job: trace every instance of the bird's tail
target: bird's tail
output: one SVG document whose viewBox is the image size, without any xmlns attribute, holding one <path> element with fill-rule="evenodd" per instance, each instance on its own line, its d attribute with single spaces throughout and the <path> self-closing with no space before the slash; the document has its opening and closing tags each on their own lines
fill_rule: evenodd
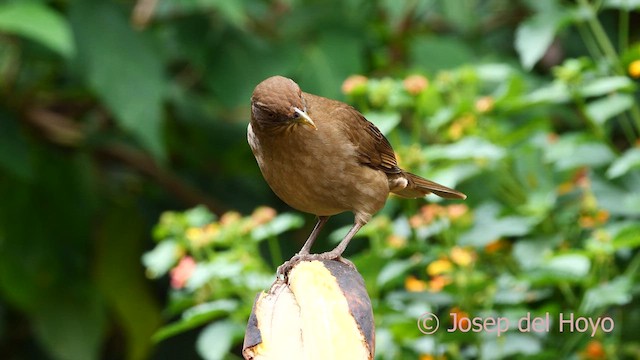
<svg viewBox="0 0 640 360">
<path fill-rule="evenodd" d="M 396 181 L 397 184 L 401 183 L 406 186 L 398 186 L 391 189 L 391 192 L 399 196 L 406 198 L 419 198 L 431 193 L 435 194 L 441 197 L 449 199 L 466 199 L 466 195 L 458 191 L 408 172 L 403 172 L 399 176 L 398 180 L 402 180 L 406 179 L 406 181 Z"/>
</svg>

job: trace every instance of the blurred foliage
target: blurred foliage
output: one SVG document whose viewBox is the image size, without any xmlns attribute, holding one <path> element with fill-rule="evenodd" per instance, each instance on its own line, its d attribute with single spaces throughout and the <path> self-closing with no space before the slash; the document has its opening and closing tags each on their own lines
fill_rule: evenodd
<svg viewBox="0 0 640 360">
<path fill-rule="evenodd" d="M 640 75 L 639 1 L 633 0 L 448 0 L 335 0 L 61 1 L 9 0 L 0 4 L 0 353 L 4 359 L 191 358 L 238 358 L 242 334 L 254 295 L 272 281 L 275 267 L 299 249 L 314 224 L 310 216 L 293 215 L 272 193 L 261 178 L 245 139 L 249 97 L 254 86 L 269 75 L 280 74 L 294 78 L 305 91 L 350 102 L 386 132 L 404 168 L 464 191 L 469 197 L 465 203 L 393 199 L 362 231 L 347 252 L 364 277 L 375 307 L 378 359 L 562 358 L 636 358 L 640 356 L 639 327 L 640 172 L 638 86 Z M 449 315 L 521 317 L 563 313 L 615 319 L 614 332 L 560 333 L 555 323 L 549 332 L 497 334 L 441 331 L 429 336 L 421 334 L 415 322 L 429 310 L 450 326 Z M 349 215 L 334 218 L 318 247 L 330 248 L 344 234 Z"/>
</svg>

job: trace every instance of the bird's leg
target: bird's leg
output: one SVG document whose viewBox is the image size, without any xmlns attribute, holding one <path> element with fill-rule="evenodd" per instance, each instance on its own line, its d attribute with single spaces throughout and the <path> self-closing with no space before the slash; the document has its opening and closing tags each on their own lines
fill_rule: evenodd
<svg viewBox="0 0 640 360">
<path fill-rule="evenodd" d="M 319 216 L 316 224 L 312 232 L 297 255 L 305 255 L 309 254 L 312 246 L 321 230 L 327 222 L 330 216 Z"/>
<path fill-rule="evenodd" d="M 346 259 L 341 256 L 345 250 L 351 240 L 364 224 L 357 220 L 356 221 L 347 234 L 335 248 L 331 251 L 315 255 L 311 255 L 314 260 L 336 260 L 341 262 L 353 268 L 355 268 L 352 262 Z"/>
<path fill-rule="evenodd" d="M 318 216 L 318 220 L 307 240 L 305 242 L 301 250 L 289 260 L 284 263 L 277 268 L 277 275 L 279 279 L 281 275 L 286 277 L 286 275 L 296 263 L 306 259 L 311 256 L 310 251 L 313 244 L 317 238 L 320 232 L 329 219 L 329 216 Z"/>
</svg>

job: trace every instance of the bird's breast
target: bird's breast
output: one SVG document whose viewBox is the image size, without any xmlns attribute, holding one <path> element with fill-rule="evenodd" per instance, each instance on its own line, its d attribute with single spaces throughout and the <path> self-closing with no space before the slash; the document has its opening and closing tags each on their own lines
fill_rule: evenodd
<svg viewBox="0 0 640 360">
<path fill-rule="evenodd" d="M 346 136 L 337 129 L 331 128 L 324 124 L 318 124 L 318 130 L 300 125 L 276 134 L 265 134 L 254 131 L 250 125 L 248 131 L 248 140 L 265 179 L 275 193 L 287 204 L 299 210 L 318 215 L 332 215 L 346 211 L 371 215 L 382 207 L 389 193 L 388 180 L 386 174 L 358 163 L 356 149 Z"/>
</svg>

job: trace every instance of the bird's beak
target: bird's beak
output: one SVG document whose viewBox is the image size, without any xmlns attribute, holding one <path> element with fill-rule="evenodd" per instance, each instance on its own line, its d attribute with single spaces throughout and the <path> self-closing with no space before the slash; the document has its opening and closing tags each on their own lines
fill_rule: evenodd
<svg viewBox="0 0 640 360">
<path fill-rule="evenodd" d="M 304 111 L 296 107 L 294 107 L 294 111 L 300 116 L 295 120 L 303 125 L 307 125 L 314 128 L 316 130 L 318 129 L 317 128 L 315 124 L 308 114 Z"/>
</svg>

